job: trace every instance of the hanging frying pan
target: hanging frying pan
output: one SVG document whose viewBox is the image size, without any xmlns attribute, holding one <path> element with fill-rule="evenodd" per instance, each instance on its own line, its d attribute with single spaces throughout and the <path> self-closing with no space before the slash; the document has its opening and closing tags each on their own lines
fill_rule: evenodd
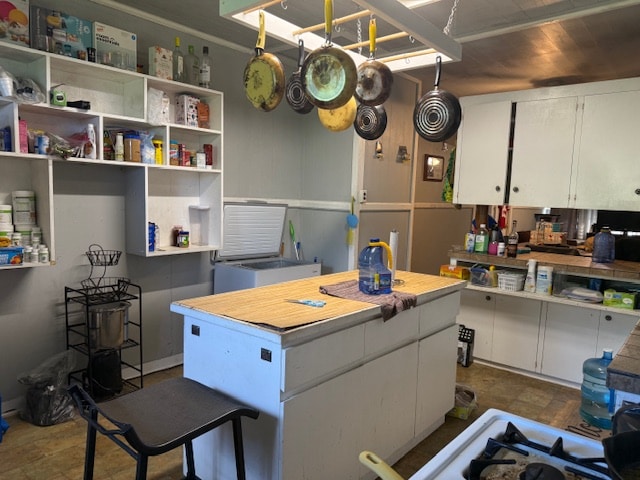
<svg viewBox="0 0 640 480">
<path fill-rule="evenodd" d="M 387 116 L 383 105 L 370 106 L 369 105 L 359 104 L 356 113 L 356 117 L 353 124 L 356 132 L 360 137 L 366 140 L 374 140 L 379 138 L 385 131 L 387 124 Z"/>
<path fill-rule="evenodd" d="M 433 142 L 441 142 L 447 139 L 457 131 L 461 120 L 461 107 L 457 98 L 452 94 L 446 91 L 439 89 L 439 85 L 441 69 L 441 56 L 436 56 L 436 73 L 434 89 L 421 96 L 414 109 L 413 121 L 416 132 L 425 140 Z"/>
<path fill-rule="evenodd" d="M 357 103 L 354 97 L 351 97 L 347 103 L 339 107 L 332 109 L 318 109 L 318 114 L 321 124 L 330 131 L 339 132 L 345 130 L 351 126 L 355 120 L 357 108 Z"/>
<path fill-rule="evenodd" d="M 272 54 L 264 52 L 265 42 L 265 33 L 264 12 L 259 11 L 259 31 L 258 38 L 255 49 L 255 56 L 250 59 L 245 68 L 244 73 L 244 87 L 246 96 L 255 108 L 267 112 L 276 108 L 284 96 L 285 80 L 284 69 L 282 64 L 278 58 Z"/>
<path fill-rule="evenodd" d="M 302 65 L 301 78 L 309 101 L 319 108 L 326 109 L 333 109 L 345 105 L 352 97 L 354 93 L 357 79 L 357 69 L 352 58 L 342 49 L 332 46 L 331 37 L 333 10 L 332 0 L 325 0 L 325 44 L 309 54 Z"/>
<path fill-rule="evenodd" d="M 300 39 L 299 41 L 298 66 L 297 70 L 290 76 L 286 86 L 285 97 L 292 109 L 298 113 L 303 114 L 309 113 L 314 107 L 307 97 L 301 78 L 301 72 L 302 66 L 305 56 L 304 42 Z"/>
<path fill-rule="evenodd" d="M 384 103 L 388 98 L 391 92 L 391 88 L 393 81 L 393 75 L 388 66 L 379 61 L 375 60 L 376 42 L 376 32 L 377 28 L 375 19 L 371 18 L 369 26 L 370 58 L 358 66 L 357 73 L 357 81 L 354 95 L 360 104 L 375 106 Z"/>
</svg>

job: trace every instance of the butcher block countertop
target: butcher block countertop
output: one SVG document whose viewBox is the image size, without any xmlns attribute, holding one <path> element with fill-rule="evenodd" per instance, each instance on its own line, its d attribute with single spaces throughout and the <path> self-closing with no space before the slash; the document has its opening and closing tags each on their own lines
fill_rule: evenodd
<svg viewBox="0 0 640 480">
<path fill-rule="evenodd" d="M 354 270 L 243 290 L 177 301 L 172 303 L 171 310 L 184 315 L 223 317 L 281 333 L 332 320 L 350 317 L 374 318 L 380 315 L 380 305 L 371 303 L 336 297 L 320 293 L 319 288 L 358 278 L 358 272 Z M 395 278 L 403 283 L 394 286 L 393 291 L 416 294 L 418 305 L 439 297 L 463 289 L 466 281 L 430 275 L 401 271 L 397 271 Z M 300 299 L 323 300 L 326 304 L 319 308 L 286 301 Z"/>
<path fill-rule="evenodd" d="M 640 394 L 640 326 L 636 325 L 634 329 L 619 352 L 615 355 L 613 360 L 607 368 L 607 387 L 635 394 Z"/>
</svg>

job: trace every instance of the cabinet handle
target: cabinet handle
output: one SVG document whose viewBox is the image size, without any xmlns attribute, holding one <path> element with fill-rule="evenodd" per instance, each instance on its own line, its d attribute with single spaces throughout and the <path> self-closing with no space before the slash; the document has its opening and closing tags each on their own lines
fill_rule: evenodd
<svg viewBox="0 0 640 480">
<path fill-rule="evenodd" d="M 640 188 L 638 188 L 635 190 L 635 194 L 640 195 Z"/>
<path fill-rule="evenodd" d="M 605 319 L 606 321 L 610 321 L 612 320 L 612 316 L 610 315 L 605 315 Z"/>
<path fill-rule="evenodd" d="M 500 186 L 496 186 L 495 189 L 496 192 L 500 192 L 501 191 L 501 187 Z"/>
<path fill-rule="evenodd" d="M 486 301 L 490 301 L 491 300 L 491 296 L 487 295 L 486 294 L 485 299 Z"/>
<path fill-rule="evenodd" d="M 514 187 L 513 188 L 513 192 L 517 193 L 519 192 L 519 188 L 516 186 Z"/>
</svg>

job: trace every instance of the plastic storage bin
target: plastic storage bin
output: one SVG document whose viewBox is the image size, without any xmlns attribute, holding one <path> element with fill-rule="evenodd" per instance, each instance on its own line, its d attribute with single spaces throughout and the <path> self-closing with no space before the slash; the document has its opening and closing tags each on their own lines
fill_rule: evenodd
<svg viewBox="0 0 640 480">
<path fill-rule="evenodd" d="M 524 285 L 525 275 L 517 273 L 509 272 L 498 272 L 498 288 L 502 290 L 511 291 L 521 291 Z"/>
</svg>

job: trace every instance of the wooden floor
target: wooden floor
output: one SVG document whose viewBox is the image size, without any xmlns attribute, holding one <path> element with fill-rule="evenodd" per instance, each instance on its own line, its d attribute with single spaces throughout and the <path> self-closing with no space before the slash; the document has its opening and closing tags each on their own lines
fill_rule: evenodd
<svg viewBox="0 0 640 480">
<path fill-rule="evenodd" d="M 475 419 L 488 408 L 497 408 L 552 425 L 563 428 L 569 425 L 580 425 L 578 411 L 580 400 L 579 390 L 553 384 L 476 363 L 467 368 L 458 366 L 458 383 L 471 387 L 477 394 L 478 407 L 466 421 L 446 416 L 445 424 L 406 455 L 394 467 L 402 477 L 408 478 Z M 22 421 L 16 414 L 5 418 L 11 425 L 0 445 L 0 480 L 57 480 L 70 479 L 77 480 L 82 478 L 86 422 L 79 417 L 64 423 L 47 427 L 38 427 Z M 135 474 L 135 461 L 109 440 L 99 435 L 94 480 L 132 480 Z M 153 480 L 176 480 L 182 478 L 182 455 L 179 449 L 162 456 L 150 458 L 148 479 Z M 181 367 L 173 369 L 152 374 L 144 378 L 147 385 L 182 373 Z M 607 435 L 608 433 L 583 425 L 586 435 Z"/>
</svg>

